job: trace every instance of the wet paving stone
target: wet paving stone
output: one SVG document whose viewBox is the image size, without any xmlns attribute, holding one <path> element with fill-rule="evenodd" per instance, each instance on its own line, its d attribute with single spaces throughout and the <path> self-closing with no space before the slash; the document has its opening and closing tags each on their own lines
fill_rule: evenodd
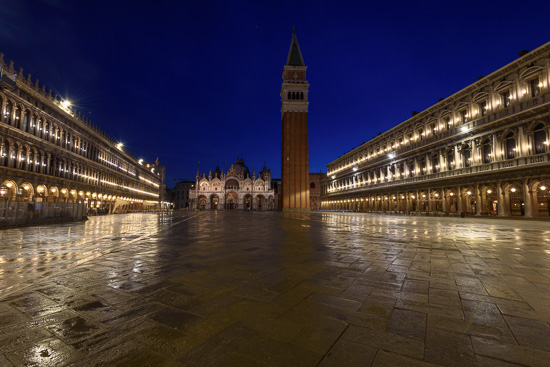
<svg viewBox="0 0 550 367">
<path fill-rule="evenodd" d="M 52 338 L 36 341 L 33 346 L 27 347 L 16 351 L 10 352 L 6 354 L 7 359 L 16 366 L 28 365 L 26 366 L 59 366 L 64 365 L 78 358 L 79 354 L 75 350 L 58 339 Z"/>
<path fill-rule="evenodd" d="M 550 359 L 550 246 L 548 222 L 510 220 L 384 216 L 350 213 L 178 212 L 163 214 L 135 214 L 95 217 L 84 223 L 0 230 L 0 365 L 105 366 L 117 365 L 138 366 L 425 366 L 545 366 Z"/>
<path fill-rule="evenodd" d="M 55 334 L 67 343 L 72 343 L 89 337 L 101 331 L 101 327 L 79 316 L 77 316 L 72 318 L 66 319 L 61 322 L 49 325 L 46 329 Z"/>
<path fill-rule="evenodd" d="M 0 337 L 0 352 L 5 353 L 20 349 L 25 346 L 29 346 L 40 340 L 45 339 L 52 336 L 51 333 L 42 328 L 39 327 L 35 328 L 27 328 L 16 330 L 5 330 L 4 332 Z"/>
<path fill-rule="evenodd" d="M 151 315 L 147 316 L 152 319 L 169 327 L 173 328 L 177 330 L 184 330 L 201 320 L 201 318 L 197 316 L 177 309 L 169 308 L 164 309 Z"/>
</svg>

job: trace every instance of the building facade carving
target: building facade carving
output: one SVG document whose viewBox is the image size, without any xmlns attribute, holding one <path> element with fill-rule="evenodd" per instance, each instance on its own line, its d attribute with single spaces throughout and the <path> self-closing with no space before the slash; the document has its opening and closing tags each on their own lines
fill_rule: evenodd
<svg viewBox="0 0 550 367">
<path fill-rule="evenodd" d="M 327 177 L 322 183 L 322 208 L 328 210 L 351 210 L 355 211 L 448 214 L 542 217 L 550 215 L 549 197 L 550 185 L 550 152 L 549 148 L 550 124 L 550 42 L 527 54 L 420 113 L 413 113 L 413 117 L 354 149 L 327 165 Z"/>
<path fill-rule="evenodd" d="M 197 173 L 196 181 L 194 186 L 189 192 L 189 196 L 190 208 L 201 210 L 276 210 L 276 204 L 275 192 L 271 186 L 271 170 L 264 166 L 261 172 L 256 176 L 255 172 L 251 173 L 241 157 L 225 172 L 216 167 L 215 171 L 210 171 L 208 175 Z"/>
<path fill-rule="evenodd" d="M 38 79 L 32 80 L 30 74 L 24 77 L 22 67 L 16 72 L 12 61 L 7 65 L 0 52 L 0 196 L 4 201 L 59 202 L 87 203 L 88 208 L 99 209 L 106 213 L 122 209 L 160 208 L 164 203 L 164 167 L 157 163 L 147 165 L 125 149 L 123 145 L 110 137 L 77 111 L 68 101 L 63 100 L 39 83 Z"/>
</svg>

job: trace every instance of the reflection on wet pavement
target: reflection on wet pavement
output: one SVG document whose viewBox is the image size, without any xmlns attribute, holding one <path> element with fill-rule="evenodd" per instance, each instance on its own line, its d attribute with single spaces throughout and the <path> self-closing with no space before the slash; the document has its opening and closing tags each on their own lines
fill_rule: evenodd
<svg viewBox="0 0 550 367">
<path fill-rule="evenodd" d="M 165 214 L 135 214 L 95 217 L 84 223 L 0 230 L 0 366 L 7 365 L 88 365 L 281 366 L 438 365 L 447 366 L 546 365 L 550 358 L 550 227 L 547 222 L 509 220 L 446 218 L 418 218 L 336 213 L 223 212 L 178 212 Z"/>
</svg>

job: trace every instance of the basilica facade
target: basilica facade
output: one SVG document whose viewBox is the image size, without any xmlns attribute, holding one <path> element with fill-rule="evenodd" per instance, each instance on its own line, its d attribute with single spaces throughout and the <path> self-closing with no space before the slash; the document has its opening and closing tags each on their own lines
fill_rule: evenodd
<svg viewBox="0 0 550 367">
<path fill-rule="evenodd" d="M 195 185 L 189 192 L 189 196 L 190 208 L 198 210 L 276 210 L 276 205 L 275 191 L 271 188 L 271 171 L 264 166 L 261 172 L 256 176 L 255 172 L 250 173 L 249 169 L 245 164 L 241 156 L 225 173 L 217 167 L 214 171 L 210 171 L 208 175 L 202 174 L 198 171 Z"/>
<path fill-rule="evenodd" d="M 414 112 L 412 117 L 327 164 L 327 176 L 322 182 L 322 210 L 347 210 L 371 212 L 437 215 L 509 216 L 550 217 L 550 151 L 549 146 L 550 122 L 550 42 L 531 52 L 521 52 L 518 59 L 425 110 L 418 113 Z"/>
</svg>

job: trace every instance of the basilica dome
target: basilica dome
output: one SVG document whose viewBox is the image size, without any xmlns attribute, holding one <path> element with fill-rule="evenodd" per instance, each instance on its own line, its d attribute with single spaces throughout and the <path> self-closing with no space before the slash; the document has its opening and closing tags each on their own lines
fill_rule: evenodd
<svg viewBox="0 0 550 367">
<path fill-rule="evenodd" d="M 241 156 L 241 159 L 237 159 L 235 163 L 230 166 L 229 173 L 232 173 L 236 175 L 240 175 L 242 174 L 244 178 L 246 178 L 250 176 L 250 172 L 248 168 L 244 163 L 244 161 Z"/>
</svg>

